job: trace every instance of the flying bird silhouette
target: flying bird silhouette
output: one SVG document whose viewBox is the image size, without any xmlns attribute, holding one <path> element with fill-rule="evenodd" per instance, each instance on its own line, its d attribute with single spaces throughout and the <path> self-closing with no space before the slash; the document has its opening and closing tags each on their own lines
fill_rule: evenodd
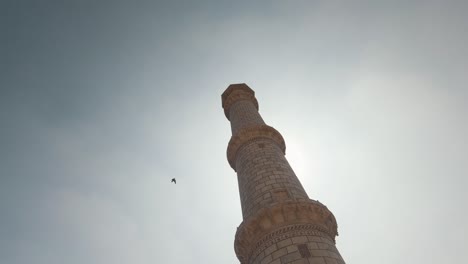
<svg viewBox="0 0 468 264">
<path fill-rule="evenodd" d="M 173 182 L 174 182 L 175 185 L 176 183 L 176 179 L 174 178 L 170 181 Z"/>
</svg>

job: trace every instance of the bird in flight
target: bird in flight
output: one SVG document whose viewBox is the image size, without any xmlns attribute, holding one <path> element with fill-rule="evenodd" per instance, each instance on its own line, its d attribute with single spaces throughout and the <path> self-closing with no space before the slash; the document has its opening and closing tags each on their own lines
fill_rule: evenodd
<svg viewBox="0 0 468 264">
<path fill-rule="evenodd" d="M 174 182 L 175 185 L 176 183 L 176 179 L 174 178 L 170 181 L 173 182 Z"/>
</svg>

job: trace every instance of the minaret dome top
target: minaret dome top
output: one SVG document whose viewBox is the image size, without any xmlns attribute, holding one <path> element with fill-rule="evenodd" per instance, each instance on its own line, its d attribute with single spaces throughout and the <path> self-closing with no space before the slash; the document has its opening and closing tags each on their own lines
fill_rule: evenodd
<svg viewBox="0 0 468 264">
<path fill-rule="evenodd" d="M 238 84 L 233 84 L 229 85 L 227 89 L 225 90 L 221 96 L 222 98 L 222 106 L 224 109 L 225 114 L 228 120 L 229 120 L 229 110 L 232 105 L 236 102 L 242 100 L 248 100 L 253 102 L 258 111 L 258 108 L 259 110 L 258 103 L 255 97 L 255 93 L 249 86 L 244 83 L 240 83 Z"/>
</svg>

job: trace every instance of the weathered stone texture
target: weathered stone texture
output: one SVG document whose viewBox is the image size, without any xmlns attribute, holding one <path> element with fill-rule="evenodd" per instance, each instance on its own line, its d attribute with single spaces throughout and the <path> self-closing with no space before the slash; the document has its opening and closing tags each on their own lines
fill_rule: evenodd
<svg viewBox="0 0 468 264">
<path fill-rule="evenodd" d="M 234 244 L 236 253 L 242 264 L 278 264 L 287 263 L 298 264 L 302 263 L 311 264 L 344 264 L 343 260 L 335 246 L 335 237 L 337 233 L 337 225 L 334 216 L 323 204 L 310 199 L 285 157 L 285 143 L 280 133 L 271 127 L 267 126 L 258 112 L 258 105 L 254 91 L 244 84 L 235 84 L 229 86 L 222 95 L 222 104 L 226 116 L 231 122 L 232 136 L 228 146 L 227 154 L 230 165 L 237 172 L 243 217 L 243 221 L 237 230 Z"/>
<path fill-rule="evenodd" d="M 324 242 L 321 237 L 315 237 L 310 242 L 307 236 L 297 236 L 299 237 L 288 238 L 275 243 L 266 250 L 255 256 L 251 263 L 286 263 L 329 264 L 344 264 L 345 262 L 339 254 L 333 242 L 330 239 L 331 244 Z M 327 245 L 327 249 L 317 249 L 317 244 L 322 244 Z M 298 249 L 299 246 L 305 247 L 307 251 L 301 253 Z M 300 241 L 303 243 L 295 243 L 292 241 Z M 319 239 L 321 242 L 314 242 Z"/>
<path fill-rule="evenodd" d="M 241 202 L 244 218 L 248 217 L 253 213 L 257 212 L 260 208 L 269 206 L 273 203 L 298 199 L 308 199 L 307 195 L 301 184 L 291 168 L 279 147 L 275 142 L 269 139 L 262 138 L 258 138 L 244 145 L 238 152 L 237 156 L 236 169 L 238 176 L 239 189 L 241 198 Z"/>
<path fill-rule="evenodd" d="M 240 100 L 233 104 L 230 109 L 231 129 L 233 135 L 238 131 L 243 128 L 251 126 L 260 125 L 264 125 L 265 123 L 260 115 L 257 110 L 257 109 L 251 101 L 244 100 Z"/>
</svg>

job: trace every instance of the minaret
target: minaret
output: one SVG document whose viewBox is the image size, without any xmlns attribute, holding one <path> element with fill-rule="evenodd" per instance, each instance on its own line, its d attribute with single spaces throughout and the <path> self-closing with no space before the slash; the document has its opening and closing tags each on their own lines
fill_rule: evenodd
<svg viewBox="0 0 468 264">
<path fill-rule="evenodd" d="M 285 157 L 285 142 L 280 133 L 272 127 L 266 125 L 258 111 L 258 104 L 253 90 L 245 84 L 231 84 L 222 95 L 222 107 L 227 118 L 231 123 L 232 136 L 229 142 L 227 150 L 227 156 L 230 166 L 237 172 L 243 219 L 237 230 L 234 244 L 236 255 L 242 264 L 250 264 L 254 263 L 263 264 L 298 263 L 319 264 L 345 264 L 335 245 L 335 237 L 337 233 L 337 223 L 332 213 L 322 203 L 310 199 Z"/>
</svg>

